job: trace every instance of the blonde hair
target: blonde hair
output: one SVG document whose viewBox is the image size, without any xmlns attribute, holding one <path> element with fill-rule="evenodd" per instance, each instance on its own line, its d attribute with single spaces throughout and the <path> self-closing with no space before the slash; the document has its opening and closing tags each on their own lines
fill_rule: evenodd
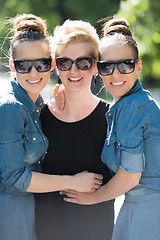
<svg viewBox="0 0 160 240">
<path fill-rule="evenodd" d="M 57 26 L 54 31 L 53 41 L 53 45 L 55 58 L 59 56 L 60 52 L 67 44 L 72 43 L 79 43 L 86 42 L 91 44 L 91 53 L 95 59 L 98 59 L 99 39 L 98 35 L 95 28 L 88 22 L 83 21 L 79 20 L 71 20 L 67 19 L 61 26 Z"/>
</svg>

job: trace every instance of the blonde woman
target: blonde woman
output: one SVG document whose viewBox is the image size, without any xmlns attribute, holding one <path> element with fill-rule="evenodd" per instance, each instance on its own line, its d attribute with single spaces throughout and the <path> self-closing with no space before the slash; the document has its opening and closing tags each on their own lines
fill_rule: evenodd
<svg viewBox="0 0 160 240">
<path fill-rule="evenodd" d="M 97 74 L 97 66 L 99 39 L 95 29 L 88 22 L 67 20 L 63 25 L 56 28 L 54 34 L 54 41 L 56 69 L 65 89 L 64 92 L 66 100 L 64 110 L 58 109 L 53 99 L 42 111 L 41 118 L 43 130 L 50 143 L 42 168 L 43 173 L 60 174 L 76 174 L 77 172 L 87 170 L 103 175 L 103 182 L 106 183 L 111 178 L 111 174 L 107 167 L 102 163 L 100 158 L 105 138 L 107 124 L 106 126 L 105 114 L 108 110 L 109 104 L 94 96 L 91 92 L 91 82 L 93 75 Z M 39 240 L 44 239 L 48 240 L 51 239 L 61 240 L 65 239 L 74 240 L 86 240 L 90 239 L 95 240 L 110 240 L 112 234 L 114 218 L 113 200 L 95 205 L 91 206 L 82 206 L 64 202 L 63 197 L 56 193 L 50 193 L 36 196 L 36 232 Z"/>
</svg>

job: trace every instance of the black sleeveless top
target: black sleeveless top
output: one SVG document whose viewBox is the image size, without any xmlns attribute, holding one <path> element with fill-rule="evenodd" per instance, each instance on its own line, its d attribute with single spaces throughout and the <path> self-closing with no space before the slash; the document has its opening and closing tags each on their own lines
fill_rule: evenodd
<svg viewBox="0 0 160 240">
<path fill-rule="evenodd" d="M 40 119 L 41 117 L 43 131 L 49 141 L 49 146 L 47 154 L 44 161 L 42 165 L 42 172 L 52 174 L 74 174 L 86 170 L 90 172 L 99 173 L 103 175 L 105 184 L 111 177 L 111 174 L 106 165 L 102 163 L 101 158 L 101 153 L 103 146 L 106 134 L 106 123 L 105 114 L 108 110 L 109 106 L 106 102 L 100 101 L 97 106 L 90 115 L 83 119 L 79 121 L 70 123 L 62 121 L 53 116 L 49 110 L 47 105 L 43 108 Z"/>
<path fill-rule="evenodd" d="M 106 102 L 100 101 L 92 113 L 80 121 L 69 123 L 58 120 L 49 110 L 47 106 L 44 107 L 41 114 L 41 118 L 43 130 L 49 141 L 49 145 L 48 152 L 43 163 L 42 168 L 43 173 L 63 175 L 66 174 L 74 174 L 86 170 L 90 172 L 99 173 L 103 175 L 105 184 L 111 177 L 111 174 L 107 166 L 102 163 L 101 158 L 101 153 L 105 139 L 106 133 L 106 123 L 105 114 L 108 110 L 109 106 Z M 35 194 L 36 206 L 36 219 L 35 223 L 37 240 L 83 240 L 111 240 L 114 223 L 114 200 L 104 202 L 88 206 L 69 203 L 64 201 L 62 196 L 57 192 L 50 192 L 52 193 Z"/>
</svg>

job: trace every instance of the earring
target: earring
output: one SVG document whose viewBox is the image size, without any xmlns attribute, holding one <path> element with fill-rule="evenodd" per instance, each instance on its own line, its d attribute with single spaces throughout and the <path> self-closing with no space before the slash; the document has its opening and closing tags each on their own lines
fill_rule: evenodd
<svg viewBox="0 0 160 240">
<path fill-rule="evenodd" d="M 58 77 L 58 84 L 62 84 L 62 82 L 59 76 Z"/>
<path fill-rule="evenodd" d="M 93 79 L 94 77 L 94 85 L 96 85 L 97 81 L 97 75 L 94 75 Z"/>
</svg>

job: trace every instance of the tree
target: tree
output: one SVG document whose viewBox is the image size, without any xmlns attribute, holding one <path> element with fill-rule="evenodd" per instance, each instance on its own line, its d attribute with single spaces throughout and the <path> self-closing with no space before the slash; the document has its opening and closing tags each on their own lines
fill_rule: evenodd
<svg viewBox="0 0 160 240">
<path fill-rule="evenodd" d="M 135 34 L 135 38 L 137 41 L 140 50 L 141 56 L 143 63 L 143 70 L 142 74 L 144 77 L 144 84 L 151 87 L 160 86 L 160 7 L 159 0 L 135 0 L 137 1 L 129 0 L 121 1 L 120 8 L 116 16 L 126 18 L 129 22 Z"/>
</svg>

